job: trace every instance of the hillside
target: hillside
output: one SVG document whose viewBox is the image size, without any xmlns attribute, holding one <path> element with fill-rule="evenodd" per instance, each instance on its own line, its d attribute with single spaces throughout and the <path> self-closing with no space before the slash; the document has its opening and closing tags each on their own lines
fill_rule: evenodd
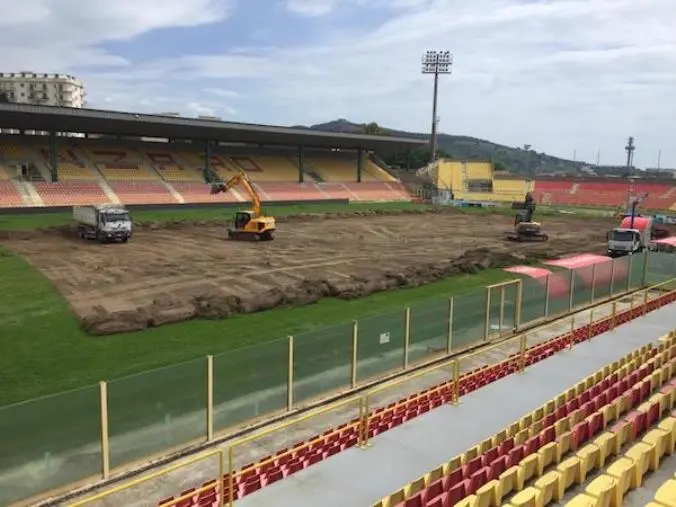
<svg viewBox="0 0 676 507">
<path fill-rule="evenodd" d="M 496 163 L 501 162 L 510 172 L 526 174 L 545 173 L 570 173 L 579 174 L 581 169 L 586 164 L 556 157 L 534 151 L 511 147 L 472 137 L 451 135 L 440 133 L 438 137 L 438 148 L 455 159 L 468 160 L 491 160 Z M 349 133 L 362 133 L 366 132 L 379 134 L 427 139 L 429 134 L 407 132 L 395 130 L 373 124 L 364 125 L 350 122 L 342 119 L 306 127 L 318 131 Z M 383 156 L 388 163 L 395 165 L 399 164 L 403 165 L 403 157 L 401 153 L 394 157 Z M 423 157 L 414 157 L 416 163 L 420 159 L 427 160 Z"/>
</svg>

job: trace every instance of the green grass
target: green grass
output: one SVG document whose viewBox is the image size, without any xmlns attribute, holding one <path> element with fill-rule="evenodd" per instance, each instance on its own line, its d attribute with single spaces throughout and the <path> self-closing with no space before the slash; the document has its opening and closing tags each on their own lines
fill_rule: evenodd
<svg viewBox="0 0 676 507">
<path fill-rule="evenodd" d="M 209 354 L 215 354 L 360 317 L 403 307 L 416 301 L 465 291 L 504 279 L 506 275 L 498 270 L 489 270 L 474 276 L 460 276 L 421 287 L 378 293 L 362 299 L 349 301 L 326 299 L 308 307 L 273 310 L 255 314 L 236 316 L 223 321 L 194 320 L 139 332 L 92 338 L 80 329 L 78 319 L 72 314 L 63 298 L 41 274 L 20 257 L 4 250 L 0 256 L 0 277 L 3 281 L 4 290 L 0 292 L 0 379 L 0 405 L 70 389 L 191 359 Z"/>
<path fill-rule="evenodd" d="M 266 214 L 279 217 L 296 214 L 342 212 L 355 212 L 377 210 L 394 211 L 429 208 L 431 206 L 408 202 L 384 202 L 382 203 L 352 203 L 348 205 L 339 203 L 326 203 L 294 204 L 275 206 L 263 206 L 263 210 Z M 239 206 L 233 206 L 229 203 L 221 207 L 197 208 L 178 208 L 159 210 L 134 210 L 130 213 L 135 222 L 198 220 L 229 219 L 235 210 L 248 207 L 244 202 Z M 57 213 L 48 213 L 17 215 L 11 214 L 0 214 L 0 230 L 29 230 L 64 225 L 72 222 L 72 214 L 67 211 Z"/>
</svg>

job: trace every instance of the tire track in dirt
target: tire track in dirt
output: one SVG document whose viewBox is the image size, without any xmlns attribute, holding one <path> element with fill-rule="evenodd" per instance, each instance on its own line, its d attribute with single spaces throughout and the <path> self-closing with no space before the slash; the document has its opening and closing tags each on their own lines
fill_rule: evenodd
<svg viewBox="0 0 676 507">
<path fill-rule="evenodd" d="M 225 318 L 233 314 L 259 311 L 279 306 L 305 305 L 326 297 L 353 298 L 392 288 L 421 285 L 450 275 L 583 251 L 601 250 L 604 246 L 605 232 L 614 222 L 607 220 L 552 219 L 544 225 L 551 239 L 549 243 L 515 244 L 503 242 L 503 233 L 512 227 L 512 218 L 499 215 L 468 215 L 445 211 L 427 213 L 373 214 L 349 217 L 331 216 L 280 217 L 277 239 L 268 243 L 226 241 L 224 229 L 220 223 L 171 223 L 164 227 L 153 224 L 140 226 L 128 244 L 104 245 L 80 241 L 69 228 L 32 232 L 0 234 L 3 243 L 25 257 L 45 274 L 65 296 L 87 330 L 97 335 L 140 329 L 193 318 Z"/>
</svg>

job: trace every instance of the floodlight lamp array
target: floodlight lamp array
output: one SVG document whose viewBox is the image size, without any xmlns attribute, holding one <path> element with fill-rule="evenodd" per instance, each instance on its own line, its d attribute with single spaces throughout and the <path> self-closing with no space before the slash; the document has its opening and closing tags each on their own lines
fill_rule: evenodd
<svg viewBox="0 0 676 507">
<path fill-rule="evenodd" d="M 427 50 L 422 57 L 422 73 L 443 73 L 445 74 L 450 73 L 453 61 L 453 56 L 450 51 L 437 51 Z"/>
</svg>

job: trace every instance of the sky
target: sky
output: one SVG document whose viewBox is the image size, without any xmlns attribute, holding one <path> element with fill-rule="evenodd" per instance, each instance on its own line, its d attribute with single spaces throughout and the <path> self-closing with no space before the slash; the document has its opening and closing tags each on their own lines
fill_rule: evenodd
<svg viewBox="0 0 676 507">
<path fill-rule="evenodd" d="M 84 0 L 3 0 L 0 28 L 0 70 L 69 73 L 85 81 L 89 108 L 153 113 L 171 111 L 190 117 L 211 114 L 230 121 L 278 125 L 314 124 L 341 118 L 361 123 L 374 121 L 384 126 L 409 131 L 430 131 L 433 78 L 421 74 L 421 55 L 427 50 L 449 50 L 455 55 L 452 74 L 439 77 L 439 131 L 477 137 L 512 146 L 531 145 L 534 150 L 577 160 L 610 164 L 624 164 L 626 138 L 635 136 L 635 165 L 655 166 L 661 149 L 661 166 L 676 168 L 676 0 L 118 0 L 111 2 Z"/>
</svg>

